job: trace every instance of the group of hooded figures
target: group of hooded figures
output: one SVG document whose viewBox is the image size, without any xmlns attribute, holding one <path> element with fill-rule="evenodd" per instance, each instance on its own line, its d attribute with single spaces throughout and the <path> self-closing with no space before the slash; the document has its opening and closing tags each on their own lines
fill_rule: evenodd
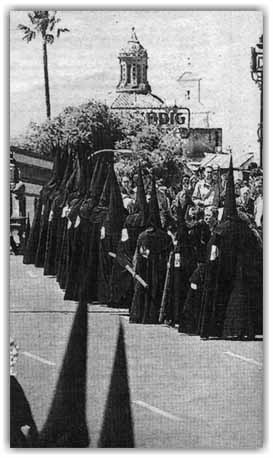
<svg viewBox="0 0 273 458">
<path fill-rule="evenodd" d="M 81 294 L 88 303 L 97 302 L 120 308 L 129 308 L 130 323 L 154 324 L 167 323 L 173 326 L 178 325 L 179 332 L 196 335 L 202 337 L 253 339 L 262 333 L 262 242 L 247 222 L 238 215 L 234 190 L 232 159 L 229 168 L 223 213 L 221 220 L 211 233 L 207 224 L 202 220 L 190 225 L 186 221 L 187 203 L 178 209 L 175 235 L 162 228 L 154 176 L 148 204 L 146 198 L 141 169 L 139 164 L 136 198 L 133 211 L 128 212 L 124 208 L 119 185 L 115 172 L 113 153 L 106 150 L 99 154 L 91 154 L 82 148 L 76 150 L 57 150 L 51 179 L 42 189 L 36 204 L 34 217 L 25 252 L 23 262 L 44 268 L 44 275 L 55 276 L 64 292 L 64 299 L 78 301 Z"/>
</svg>

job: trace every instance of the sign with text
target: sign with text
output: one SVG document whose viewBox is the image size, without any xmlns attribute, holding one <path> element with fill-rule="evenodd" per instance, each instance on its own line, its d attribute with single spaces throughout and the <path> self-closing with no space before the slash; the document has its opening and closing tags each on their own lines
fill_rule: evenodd
<svg viewBox="0 0 273 458">
<path fill-rule="evenodd" d="M 153 109 L 147 112 L 146 115 L 148 124 L 156 125 L 160 127 L 163 133 L 174 131 L 174 134 L 181 136 L 182 138 L 186 138 L 189 134 L 190 124 L 190 111 L 188 108 L 180 107 L 182 108 L 176 107 L 171 108 L 167 107 L 165 108 Z"/>
</svg>

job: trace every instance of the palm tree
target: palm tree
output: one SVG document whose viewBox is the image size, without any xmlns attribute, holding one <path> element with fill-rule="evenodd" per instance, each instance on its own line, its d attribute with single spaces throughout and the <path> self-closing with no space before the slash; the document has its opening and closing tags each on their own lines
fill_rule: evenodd
<svg viewBox="0 0 273 458">
<path fill-rule="evenodd" d="M 19 23 L 18 28 L 24 32 L 23 40 L 29 43 L 38 36 L 40 36 L 42 41 L 43 53 L 44 80 L 45 86 L 45 90 L 46 110 L 47 118 L 50 119 L 51 115 L 50 95 L 49 88 L 48 65 L 47 44 L 53 44 L 55 40 L 55 30 L 57 39 L 62 32 L 69 32 L 69 29 L 65 28 L 57 28 L 57 24 L 62 20 L 56 17 L 57 11 L 41 11 L 35 10 L 29 14 L 28 12 L 28 17 L 31 23 L 31 28 L 27 26 L 20 24 Z"/>
</svg>

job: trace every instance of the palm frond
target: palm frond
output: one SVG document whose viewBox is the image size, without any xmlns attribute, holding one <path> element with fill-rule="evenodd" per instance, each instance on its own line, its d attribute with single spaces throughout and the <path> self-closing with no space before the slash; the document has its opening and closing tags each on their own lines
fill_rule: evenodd
<svg viewBox="0 0 273 458">
<path fill-rule="evenodd" d="M 46 42 L 49 44 L 53 44 L 54 40 L 54 36 L 51 34 L 46 34 L 45 37 Z"/>
<path fill-rule="evenodd" d="M 16 27 L 19 29 L 24 31 L 25 32 L 30 32 L 31 30 L 30 28 L 24 25 L 20 24 Z"/>
<path fill-rule="evenodd" d="M 27 43 L 28 43 L 34 39 L 35 39 L 36 35 L 37 34 L 33 31 L 28 32 L 30 33 L 25 33 L 24 37 L 22 39 L 27 41 Z"/>
<path fill-rule="evenodd" d="M 55 18 L 55 16 L 53 17 L 49 20 L 49 30 L 52 31 L 53 31 L 54 27 L 55 29 L 56 24 L 60 22 L 62 20 L 59 18 Z"/>
<path fill-rule="evenodd" d="M 35 17 L 33 13 L 28 13 L 28 16 L 32 24 L 36 23 L 35 22 Z"/>
<path fill-rule="evenodd" d="M 24 32 L 24 35 L 22 39 L 27 41 L 28 43 L 36 37 L 36 32 L 32 30 L 28 27 L 21 24 L 20 23 L 17 27 Z"/>
<path fill-rule="evenodd" d="M 70 32 L 70 30 L 66 28 L 58 28 L 57 31 L 57 37 L 59 37 L 61 33 L 66 32 Z"/>
</svg>

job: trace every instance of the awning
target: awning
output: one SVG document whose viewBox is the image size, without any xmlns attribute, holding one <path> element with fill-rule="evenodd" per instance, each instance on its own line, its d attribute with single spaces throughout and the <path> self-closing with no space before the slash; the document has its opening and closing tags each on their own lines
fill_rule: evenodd
<svg viewBox="0 0 273 458">
<path fill-rule="evenodd" d="M 230 160 L 230 155 L 226 153 L 220 153 L 216 154 L 210 153 L 205 153 L 205 158 L 199 163 L 199 167 L 203 168 L 208 166 L 215 167 L 219 167 L 222 169 L 228 169 Z M 252 160 L 254 156 L 254 153 L 245 153 L 240 156 L 233 156 L 233 165 L 234 169 L 246 169 L 249 164 Z"/>
</svg>

